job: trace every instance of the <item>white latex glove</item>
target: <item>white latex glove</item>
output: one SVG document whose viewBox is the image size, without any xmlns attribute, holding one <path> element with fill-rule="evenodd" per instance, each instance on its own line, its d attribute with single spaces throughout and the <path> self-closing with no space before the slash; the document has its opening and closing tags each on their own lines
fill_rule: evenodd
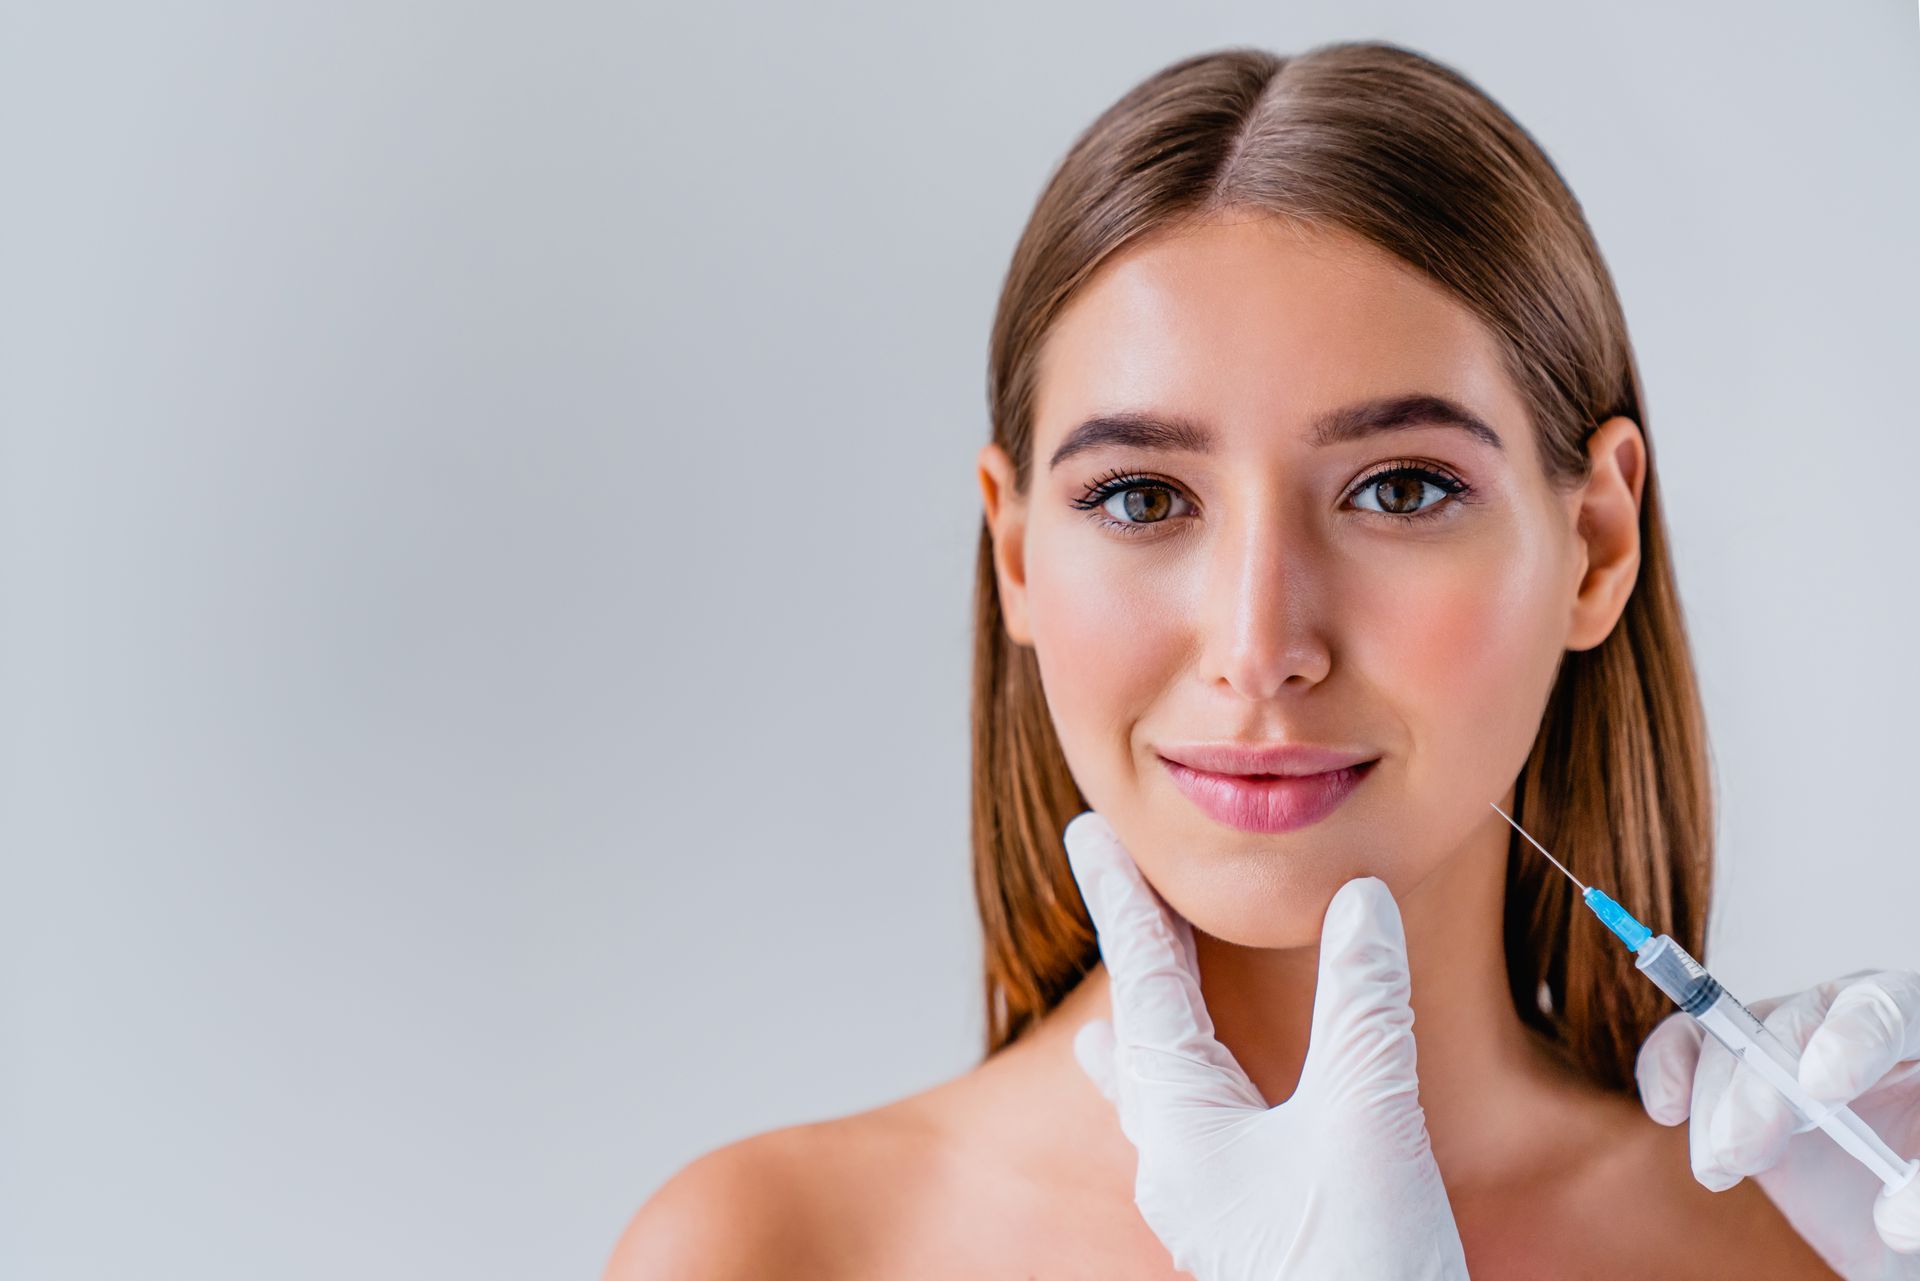
<svg viewBox="0 0 1920 1281">
<path fill-rule="evenodd" d="M 1670 1126 L 1688 1120 L 1692 1170 L 1705 1187 L 1723 1191 L 1750 1174 L 1799 1234 L 1847 1281 L 1920 1280 L 1920 1186 L 1920 1176 L 1890 1195 L 1879 1179 L 1816 1127 L 1794 1135 L 1794 1118 L 1781 1096 L 1687 1015 L 1677 1012 L 1658 1024 L 1639 1050 L 1635 1072 L 1643 1103 L 1652 1118 Z M 1820 1101 L 1847 1102 L 1898 1154 L 1910 1157 L 1920 1152 L 1920 975 L 1910 971 L 1860 971 L 1793 995 L 1754 1002 L 1749 1007 L 1777 1037 L 1800 1053 L 1799 1081 Z"/>
<path fill-rule="evenodd" d="M 1135 1203 L 1176 1264 L 1200 1281 L 1276 1281 L 1281 1278 L 1466 1278 L 1465 1256 L 1418 1102 L 1404 933 L 1396 903 L 1382 880 L 1352 879 L 1336 892 L 1325 914 L 1308 1052 L 1297 1088 L 1289 1099 L 1271 1108 L 1214 1032 L 1198 982 L 1190 925 L 1149 886 L 1105 819 L 1090 809 L 1073 818 L 1064 832 L 1070 863 L 1094 923 L 1111 983 L 1112 1019 L 1091 1020 L 1076 1033 L 1075 1058 L 1114 1105 L 1123 1131 L 1138 1151 Z"/>
</svg>

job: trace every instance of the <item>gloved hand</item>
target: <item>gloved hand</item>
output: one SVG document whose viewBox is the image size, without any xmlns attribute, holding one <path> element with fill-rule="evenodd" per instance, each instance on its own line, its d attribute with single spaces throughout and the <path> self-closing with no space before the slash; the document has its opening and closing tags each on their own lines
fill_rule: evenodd
<svg viewBox="0 0 1920 1281">
<path fill-rule="evenodd" d="M 1750 1174 L 1798 1233 L 1847 1281 L 1920 1278 L 1920 1175 L 1894 1194 L 1818 1127 L 1794 1134 L 1795 1117 L 1780 1095 L 1688 1016 L 1677 1012 L 1658 1024 L 1638 1051 L 1636 1075 L 1643 1103 L 1652 1119 L 1671 1126 L 1689 1120 L 1690 1159 L 1697 1179 L 1712 1190 L 1725 1190 Z M 1749 1007 L 1775 1036 L 1800 1053 L 1799 1081 L 1820 1101 L 1848 1103 L 1897 1153 L 1908 1157 L 1920 1152 L 1920 974 L 1909 971 L 1859 971 L 1788 997 L 1753 1002 Z"/>
<path fill-rule="evenodd" d="M 1064 832 L 1070 864 L 1092 918 L 1111 983 L 1112 1018 L 1091 1020 L 1076 1033 L 1075 1058 L 1116 1108 L 1122 1130 L 1138 1151 L 1135 1203 L 1178 1266 L 1200 1281 L 1275 1281 L 1279 1278 L 1381 1277 L 1458 1279 L 1467 1277 L 1463 1248 L 1430 1145 L 1418 1096 L 1404 932 L 1396 903 L 1382 880 L 1352 879 L 1336 892 L 1325 914 L 1308 1052 L 1297 1088 L 1289 1099 L 1271 1108 L 1214 1032 L 1200 989 L 1190 925 L 1149 886 L 1105 819 L 1090 809 L 1073 818 Z"/>
</svg>

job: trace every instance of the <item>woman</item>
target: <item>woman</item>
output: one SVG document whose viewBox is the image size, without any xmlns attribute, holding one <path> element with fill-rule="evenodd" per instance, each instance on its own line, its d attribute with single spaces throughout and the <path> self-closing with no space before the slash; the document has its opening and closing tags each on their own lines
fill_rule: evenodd
<svg viewBox="0 0 1920 1281">
<path fill-rule="evenodd" d="M 1457 72 L 1390 44 L 1346 44 L 1287 59 L 1240 48 L 1176 62 L 1126 94 L 1076 142 L 1044 191 L 1013 258 L 991 340 L 992 439 L 978 460 L 985 511 L 976 599 L 974 838 L 977 894 L 986 934 L 987 1058 L 964 1076 L 872 1112 L 757 1136 L 694 1161 L 642 1208 L 616 1252 L 608 1277 L 781 1277 L 1220 1276 L 1350 1275 L 1641 1276 L 1829 1277 L 1821 1255 L 1895 1258 L 1870 1231 L 1871 1177 L 1837 1217 L 1781 1204 L 1739 1174 L 1805 1168 L 1804 1143 L 1753 1098 L 1724 1135 L 1677 1123 L 1727 1092 L 1728 1071 L 1676 1022 L 1647 1038 L 1670 1008 L 1489 802 L 1495 800 L 1578 875 L 1699 955 L 1708 907 L 1712 821 L 1705 735 L 1665 537 L 1638 379 L 1619 303 L 1578 205 L 1531 137 Z M 1799 1003 L 1804 1030 L 1872 1002 L 1831 986 Z M 1171 1158 L 1165 1117 L 1202 1117 L 1200 1150 Z M 1287 1117 L 1253 1142 L 1212 1120 L 1265 1114 Z M 1920 1107 L 1907 1098 L 1888 1140 L 1910 1152 Z M 1872 990 L 1907 1000 L 1906 975 L 1887 975 Z M 1909 1050 L 1877 1043 L 1849 1063 Z"/>
</svg>

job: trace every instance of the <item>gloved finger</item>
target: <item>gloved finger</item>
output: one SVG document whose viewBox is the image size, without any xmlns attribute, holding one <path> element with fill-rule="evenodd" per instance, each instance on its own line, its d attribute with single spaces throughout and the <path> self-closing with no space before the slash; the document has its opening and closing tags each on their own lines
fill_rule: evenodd
<svg viewBox="0 0 1920 1281">
<path fill-rule="evenodd" d="M 1883 1193 L 1875 1198 L 1874 1221 L 1881 1238 L 1894 1251 L 1905 1254 L 1920 1253 L 1920 1176 L 1916 1176 L 1899 1191 L 1891 1194 Z"/>
<path fill-rule="evenodd" d="M 1370 876 L 1351 879 L 1336 891 L 1326 911 L 1319 948 L 1318 973 L 1307 1057 L 1301 1077 L 1302 1089 L 1329 1090 L 1337 1108 L 1390 1123 L 1409 1143 L 1426 1135 L 1419 1105 L 1415 1047 L 1404 927 L 1397 904 L 1383 880 Z"/>
<path fill-rule="evenodd" d="M 1687 1120 L 1690 1111 L 1693 1081 L 1705 1033 L 1697 1021 L 1685 1013 L 1677 1011 L 1661 1021 L 1643 1042 L 1636 1059 L 1635 1075 L 1643 1105 L 1651 1118 L 1664 1125 L 1673 1126 Z"/>
<path fill-rule="evenodd" d="M 1112 1024 L 1108 1019 L 1093 1019 L 1081 1025 L 1074 1037 L 1073 1048 L 1076 1061 L 1102 1095 L 1111 1103 L 1119 1103 L 1114 1071 L 1115 1039 Z"/>
<path fill-rule="evenodd" d="M 1741 1181 L 1742 1175 L 1724 1168 L 1715 1159 L 1710 1141 L 1710 1119 L 1719 1096 L 1727 1087 L 1737 1063 L 1736 1057 L 1716 1039 L 1708 1037 L 1703 1039 L 1693 1079 L 1689 1109 L 1688 1139 L 1690 1164 L 1696 1180 L 1713 1192 L 1726 1190 Z"/>
<path fill-rule="evenodd" d="M 1707 1128 L 1714 1162 L 1722 1168 L 1745 1176 L 1773 1167 L 1784 1155 L 1799 1121 L 1791 1105 L 1750 1063 L 1737 1064 L 1726 1087 L 1712 1103 Z M 1774 1003 L 1762 1022 L 1767 1031 L 1798 1053 L 1821 1022 L 1830 993 L 1817 987 Z"/>
<path fill-rule="evenodd" d="M 1196 945 L 1194 941 L 1191 923 L 1181 918 L 1178 922 L 1176 933 L 1182 942 L 1188 971 L 1195 977 L 1196 983 L 1201 979 L 1201 975 Z"/>
<path fill-rule="evenodd" d="M 1128 1074 L 1148 1105 L 1173 1106 L 1196 1099 L 1265 1110 L 1265 1102 L 1229 1051 L 1217 1041 L 1191 962 L 1189 925 L 1159 898 L 1103 816 L 1089 809 L 1071 819 L 1063 834 L 1070 865 L 1096 929 L 1099 947 L 1110 976 L 1111 1019 L 1119 1053 L 1115 1068 Z"/>
<path fill-rule="evenodd" d="M 1880 971 L 1852 977 L 1834 996 L 1822 1022 L 1812 1031 L 1800 1059 L 1799 1079 L 1810 1095 L 1824 1102 L 1847 1103 L 1873 1087 L 1899 1062 L 1920 1058 L 1920 974 L 1910 971 Z"/>
</svg>

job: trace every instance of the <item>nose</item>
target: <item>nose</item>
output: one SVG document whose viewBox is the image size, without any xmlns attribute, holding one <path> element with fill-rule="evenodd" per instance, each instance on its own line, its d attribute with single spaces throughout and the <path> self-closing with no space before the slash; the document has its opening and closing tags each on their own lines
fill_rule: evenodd
<svg viewBox="0 0 1920 1281">
<path fill-rule="evenodd" d="M 1219 537 L 1211 553 L 1203 624 L 1209 675 L 1224 681 L 1248 700 L 1271 700 L 1290 688 L 1303 691 L 1325 679 L 1332 660 L 1324 629 L 1323 579 L 1308 531 L 1288 528 L 1286 514 L 1270 505 L 1235 523 Z"/>
</svg>

